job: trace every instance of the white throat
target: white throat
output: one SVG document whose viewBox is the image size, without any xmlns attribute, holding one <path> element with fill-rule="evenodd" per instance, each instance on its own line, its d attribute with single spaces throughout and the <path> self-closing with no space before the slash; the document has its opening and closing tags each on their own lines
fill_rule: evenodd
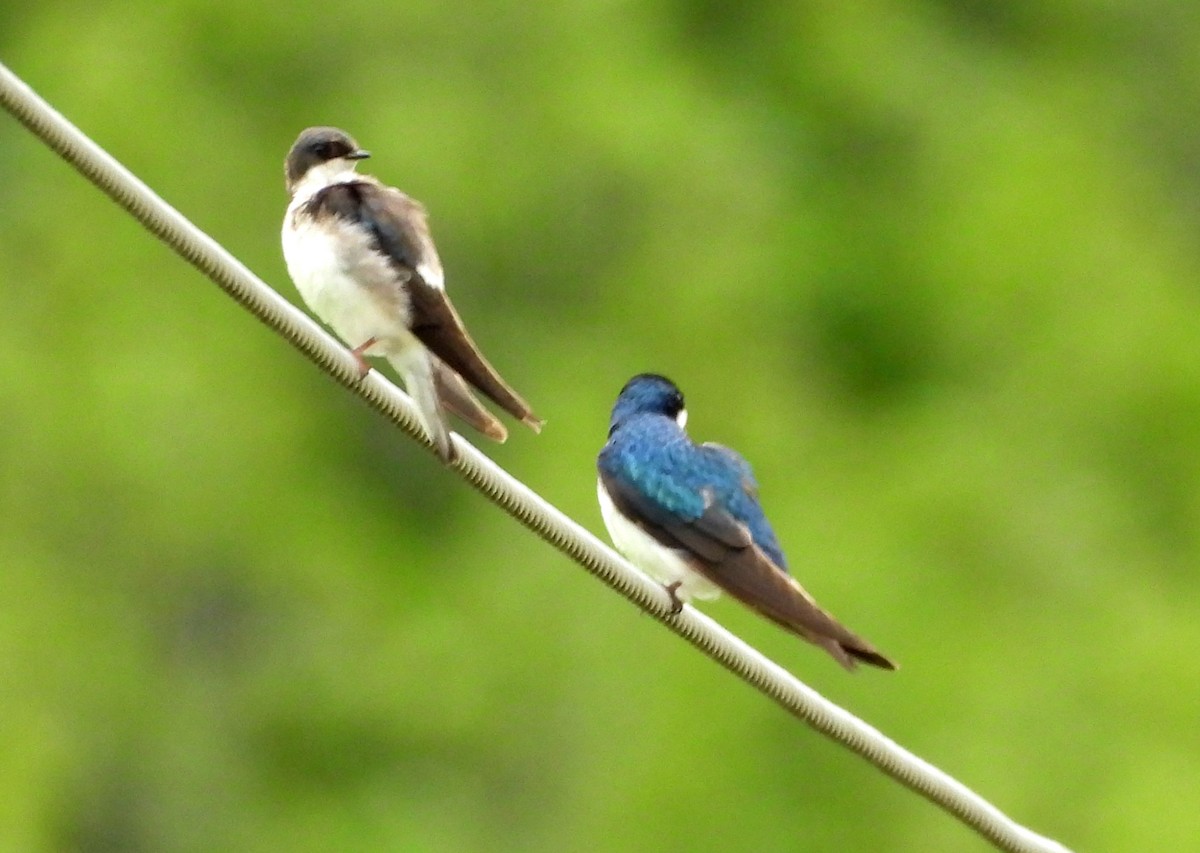
<svg viewBox="0 0 1200 853">
<path fill-rule="evenodd" d="M 337 158 L 311 167 L 294 187 L 292 195 L 293 203 L 297 200 L 306 200 L 317 192 L 330 185 L 355 180 L 360 177 L 355 171 L 355 162 L 344 158 Z"/>
</svg>

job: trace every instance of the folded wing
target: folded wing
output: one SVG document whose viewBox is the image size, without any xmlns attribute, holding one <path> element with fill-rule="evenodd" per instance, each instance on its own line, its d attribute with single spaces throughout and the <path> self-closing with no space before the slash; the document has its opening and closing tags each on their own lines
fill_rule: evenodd
<svg viewBox="0 0 1200 853">
<path fill-rule="evenodd" d="M 618 465 L 600 466 L 600 477 L 615 506 L 659 543 L 684 555 L 693 569 L 737 599 L 788 630 L 828 651 L 846 669 L 853 669 L 857 660 L 886 669 L 896 669 L 895 664 L 817 605 L 813 598 L 755 544 L 749 528 L 718 505 L 710 486 L 692 490 L 660 484 L 655 488 L 639 488 Z"/>
</svg>

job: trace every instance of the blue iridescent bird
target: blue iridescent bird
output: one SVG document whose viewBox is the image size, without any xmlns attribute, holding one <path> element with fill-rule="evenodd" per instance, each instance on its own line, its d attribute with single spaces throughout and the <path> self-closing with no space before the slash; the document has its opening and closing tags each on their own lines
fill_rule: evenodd
<svg viewBox="0 0 1200 853">
<path fill-rule="evenodd" d="M 758 486 L 748 462 L 736 452 L 719 444 L 695 444 L 685 432 L 687 414 L 682 393 L 669 379 L 652 373 L 634 376 L 622 389 L 612 411 L 608 439 L 598 458 L 598 492 L 602 515 L 615 546 L 631 561 L 664 585 L 679 609 L 687 599 L 712 599 L 724 591 L 800 637 L 826 650 L 845 668 L 852 671 L 859 662 L 894 671 L 896 664 L 834 619 L 788 574 L 784 554 L 757 498 Z"/>
</svg>

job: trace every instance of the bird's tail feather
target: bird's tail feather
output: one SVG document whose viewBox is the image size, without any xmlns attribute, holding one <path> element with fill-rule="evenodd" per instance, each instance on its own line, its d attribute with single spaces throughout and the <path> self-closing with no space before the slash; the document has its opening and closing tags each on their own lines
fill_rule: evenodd
<svg viewBox="0 0 1200 853">
<path fill-rule="evenodd" d="M 465 380 L 439 359 L 434 358 L 433 375 L 439 399 L 444 409 L 452 413 L 492 440 L 501 443 L 505 442 L 508 436 L 507 428 L 473 395 Z"/>
<path fill-rule="evenodd" d="M 438 385 L 435 375 L 436 369 L 434 359 L 421 348 L 414 348 L 402 356 L 389 356 L 390 363 L 404 378 L 405 386 L 417 409 L 418 415 L 430 439 L 439 458 L 446 464 L 452 463 L 457 455 L 450 437 L 438 391 Z"/>
<path fill-rule="evenodd" d="M 791 576 L 784 576 L 795 593 L 780 609 L 770 608 L 771 612 L 758 608 L 783 627 L 820 646 L 830 653 L 845 669 L 853 671 L 858 661 L 887 670 L 897 670 L 897 664 L 879 652 L 867 641 L 845 627 L 827 611 L 817 605 L 810 595 Z"/>
<path fill-rule="evenodd" d="M 899 667 L 895 662 L 874 650 L 869 648 L 862 648 L 850 646 L 842 646 L 843 650 L 853 659 L 887 670 L 895 670 Z"/>
</svg>

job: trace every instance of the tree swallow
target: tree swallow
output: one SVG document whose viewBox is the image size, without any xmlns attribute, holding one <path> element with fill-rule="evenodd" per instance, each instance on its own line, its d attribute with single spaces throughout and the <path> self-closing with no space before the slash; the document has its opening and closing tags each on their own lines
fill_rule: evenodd
<svg viewBox="0 0 1200 853">
<path fill-rule="evenodd" d="M 687 414 L 682 393 L 670 380 L 655 374 L 641 374 L 631 379 L 620 392 L 612 411 L 608 439 L 598 458 L 598 495 L 604 521 L 617 550 L 665 586 L 679 611 L 685 600 L 716 598 L 723 590 L 786 629 L 823 648 L 849 671 L 860 661 L 892 671 L 897 665 L 832 618 L 787 572 L 784 555 L 757 497 L 758 486 L 748 462 L 735 451 L 714 443 L 695 444 L 684 430 Z"/>
<path fill-rule="evenodd" d="M 356 162 L 369 156 L 347 133 L 327 126 L 303 130 L 285 160 L 286 185 L 290 198 L 282 229 L 283 250 L 288 271 L 305 303 L 350 346 L 364 376 L 370 369 L 365 356 L 384 356 L 401 375 L 440 458 L 449 464 L 455 456 L 442 411 L 451 410 L 493 440 L 504 441 L 508 431 L 473 395 L 466 382 L 537 432 L 542 424 L 525 401 L 501 378 L 475 345 L 445 291 L 443 270 L 429 230 L 424 206 L 401 191 L 355 171 Z"/>
</svg>

